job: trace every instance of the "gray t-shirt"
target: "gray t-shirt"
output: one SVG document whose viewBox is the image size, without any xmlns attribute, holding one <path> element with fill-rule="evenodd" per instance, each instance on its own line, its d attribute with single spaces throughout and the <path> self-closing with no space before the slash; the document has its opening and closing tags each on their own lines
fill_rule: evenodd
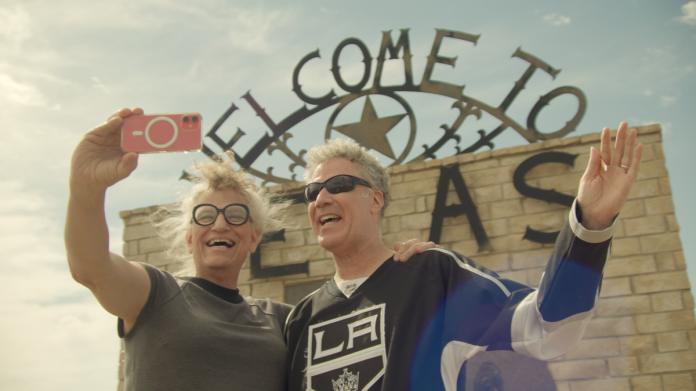
<svg viewBox="0 0 696 391">
<path fill-rule="evenodd" d="M 150 295 L 133 328 L 124 336 L 122 319 L 118 323 L 118 331 L 125 343 L 125 389 L 129 391 L 151 390 L 286 390 L 285 362 L 286 350 L 282 332 L 291 306 L 266 299 L 243 298 L 235 292 L 200 279 L 180 279 L 147 264 L 143 264 L 150 277 L 151 283 Z"/>
</svg>

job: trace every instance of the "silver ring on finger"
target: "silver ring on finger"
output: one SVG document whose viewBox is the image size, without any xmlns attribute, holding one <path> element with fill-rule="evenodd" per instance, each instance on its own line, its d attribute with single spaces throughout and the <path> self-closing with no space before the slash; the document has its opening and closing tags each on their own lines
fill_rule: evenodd
<svg viewBox="0 0 696 391">
<path fill-rule="evenodd" d="M 630 169 L 630 166 L 624 165 L 620 165 L 620 167 L 627 170 Z"/>
</svg>

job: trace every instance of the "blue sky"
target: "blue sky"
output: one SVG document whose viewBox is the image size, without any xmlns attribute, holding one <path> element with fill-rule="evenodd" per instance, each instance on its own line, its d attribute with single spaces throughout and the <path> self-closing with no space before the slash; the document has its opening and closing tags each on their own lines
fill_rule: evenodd
<svg viewBox="0 0 696 391">
<path fill-rule="evenodd" d="M 84 133 L 119 108 L 141 106 L 148 112 L 200 111 L 206 130 L 234 101 L 240 108 L 220 131 L 228 137 L 240 126 L 247 135 L 239 141 L 239 152 L 245 152 L 267 129 L 242 97 L 248 90 L 276 122 L 298 109 L 302 103 L 291 90 L 294 66 L 307 54 L 319 48 L 321 56 L 304 67 L 300 82 L 312 96 L 322 95 L 332 89 L 342 94 L 330 71 L 333 51 L 344 38 L 357 37 L 376 58 L 383 31 L 409 28 L 415 80 L 420 80 L 437 28 L 481 35 L 476 45 L 452 40 L 442 45 L 441 55 L 458 58 L 455 67 L 436 65 L 434 78 L 465 87 L 464 93 L 496 107 L 529 65 L 510 56 L 519 48 L 562 70 L 555 79 L 538 70 L 507 113 L 521 125 L 539 96 L 565 84 L 581 89 L 587 97 L 587 112 L 574 135 L 596 132 L 625 120 L 631 125 L 659 123 L 663 126 L 663 146 L 691 282 L 696 280 L 696 214 L 691 198 L 696 188 L 692 179 L 696 116 L 696 1 L 509 1 L 293 1 L 119 1 L 80 1 L 0 0 L 0 138 L 2 173 L 0 177 L 0 243 L 3 247 L 0 308 L 3 355 L 0 359 L 0 387 L 13 390 L 115 389 L 119 346 L 115 319 L 102 310 L 87 290 L 73 281 L 67 268 L 62 240 L 69 163 L 72 150 Z M 107 192 L 107 216 L 111 231 L 112 251 L 121 252 L 122 223 L 117 212 L 173 201 L 184 185 L 176 179 L 200 154 L 142 155 L 137 172 Z M 423 139 L 432 140 L 425 131 L 453 121 L 456 114 L 447 101 L 404 95 L 415 109 Z M 321 142 L 329 113 L 312 117 L 294 131 L 289 144 L 297 149 Z M 541 131 L 556 130 L 575 113 L 574 100 L 560 99 L 545 109 L 538 122 Z M 363 70 L 356 51 L 346 49 L 341 56 L 342 75 L 354 83 Z M 486 117 L 461 127 L 466 143 L 478 129 L 492 130 L 497 123 Z M 275 173 L 289 176 L 286 162 L 275 155 L 260 160 L 257 169 L 275 166 Z M 494 140 L 497 148 L 527 143 L 510 129 Z M 385 84 L 400 84 L 398 65 L 385 66 Z M 381 117 L 400 111 L 376 100 L 375 107 Z M 450 144 L 439 156 L 445 157 L 454 151 Z"/>
</svg>

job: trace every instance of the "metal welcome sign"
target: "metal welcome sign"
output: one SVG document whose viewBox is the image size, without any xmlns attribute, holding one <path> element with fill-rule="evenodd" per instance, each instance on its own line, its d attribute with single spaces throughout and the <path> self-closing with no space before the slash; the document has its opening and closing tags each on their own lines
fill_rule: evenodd
<svg viewBox="0 0 696 391">
<path fill-rule="evenodd" d="M 408 29 L 402 29 L 395 45 L 390 31 L 383 32 L 374 75 L 371 74 L 373 58 L 367 46 L 360 39 L 348 38 L 339 43 L 333 53 L 331 70 L 336 83 L 346 94 L 338 95 L 333 89 L 319 97 L 309 96 L 298 82 L 304 65 L 320 57 L 319 49 L 307 54 L 297 64 L 293 73 L 292 90 L 302 102 L 298 109 L 280 121 L 275 122 L 249 92 L 242 96 L 268 128 L 246 153 L 234 150 L 235 144 L 246 135 L 240 128 L 227 142 L 218 135 L 218 130 L 239 108 L 233 103 L 207 133 L 206 137 L 223 150 L 233 150 L 237 163 L 248 172 L 268 183 L 284 183 L 296 180 L 295 167 L 306 167 L 302 157 L 306 150 L 292 151 L 286 142 L 292 135 L 288 131 L 303 121 L 324 110 L 333 109 L 320 142 L 331 137 L 331 132 L 336 131 L 393 160 L 392 165 L 404 164 L 414 145 L 418 125 L 414 112 L 400 93 L 426 93 L 451 98 L 459 114 L 452 124 L 442 124 L 442 135 L 431 143 L 423 145 L 423 152 L 408 162 L 436 159 L 436 154 L 445 143 L 454 140 L 456 154 L 474 152 L 483 147 L 494 148 L 493 139 L 509 128 L 517 132 L 530 143 L 562 137 L 575 130 L 586 110 L 586 98 L 580 89 L 570 86 L 559 87 L 541 96 L 528 114 L 526 126 L 521 125 L 506 115 L 507 110 L 537 70 L 545 72 L 553 78 L 561 71 L 519 48 L 511 55 L 530 64 L 499 106 L 493 106 L 463 94 L 464 87 L 432 79 L 433 71 L 436 63 L 455 67 L 456 58 L 445 57 L 438 54 L 444 39 L 456 39 L 476 44 L 480 36 L 461 32 L 438 29 L 419 83 L 415 82 L 411 61 L 412 56 Z M 430 240 L 439 241 L 443 218 L 467 213 L 481 252 L 492 249 L 462 177 L 456 166 L 442 169 L 430 236 Z M 516 188 L 522 195 L 566 205 L 569 201 L 556 191 L 532 188 L 524 182 L 524 174 L 537 165 L 553 161 L 573 165 L 575 156 L 561 153 L 548 153 L 534 156 L 520 165 L 513 179 Z M 540 133 L 536 127 L 536 119 L 544 107 L 557 97 L 570 94 L 578 98 L 578 108 L 573 118 L 560 129 L 550 133 Z M 466 119 L 472 115 L 479 120 L 484 112 L 500 120 L 500 125 L 488 132 L 479 129 L 479 139 L 467 146 L 460 146 L 461 136 L 457 133 Z M 362 54 L 364 66 L 361 80 L 353 85 L 346 83 L 341 73 L 339 58 L 343 50 L 354 45 Z M 307 263 L 261 268 L 261 255 L 259 250 L 252 255 L 251 266 L 252 278 L 264 278 L 308 272 Z M 291 161 L 288 176 L 273 174 L 273 167 L 267 167 L 264 172 L 251 166 L 264 151 L 270 153 L 281 150 Z M 404 84 L 395 86 L 381 85 L 385 60 L 398 60 L 400 52 L 403 63 Z M 399 153 L 394 152 L 386 134 L 405 118 L 409 122 L 410 132 L 404 150 Z M 376 95 L 392 99 L 403 108 L 403 114 L 379 118 L 369 97 Z M 350 104 L 360 97 L 366 97 L 360 121 L 348 124 L 335 124 L 336 117 Z M 524 239 L 544 243 L 553 242 L 557 234 L 540 232 L 529 229 Z M 445 206 L 444 202 L 451 181 L 454 185 L 462 204 Z M 284 231 L 273 233 L 267 241 L 284 241 Z M 205 145 L 202 152 L 211 157 L 216 154 Z M 297 202 L 305 202 L 301 193 L 290 197 Z M 182 180 L 189 175 L 184 172 Z"/>
</svg>

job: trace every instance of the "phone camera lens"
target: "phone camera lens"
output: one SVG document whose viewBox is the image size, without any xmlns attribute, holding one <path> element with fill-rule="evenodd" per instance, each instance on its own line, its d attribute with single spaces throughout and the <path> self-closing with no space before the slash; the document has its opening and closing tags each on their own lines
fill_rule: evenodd
<svg viewBox="0 0 696 391">
<path fill-rule="evenodd" d="M 188 122 L 189 120 L 189 119 L 186 115 L 183 119 L 184 122 Z"/>
<path fill-rule="evenodd" d="M 197 116 L 193 116 L 192 119 L 193 122 L 197 122 L 198 120 Z"/>
</svg>

